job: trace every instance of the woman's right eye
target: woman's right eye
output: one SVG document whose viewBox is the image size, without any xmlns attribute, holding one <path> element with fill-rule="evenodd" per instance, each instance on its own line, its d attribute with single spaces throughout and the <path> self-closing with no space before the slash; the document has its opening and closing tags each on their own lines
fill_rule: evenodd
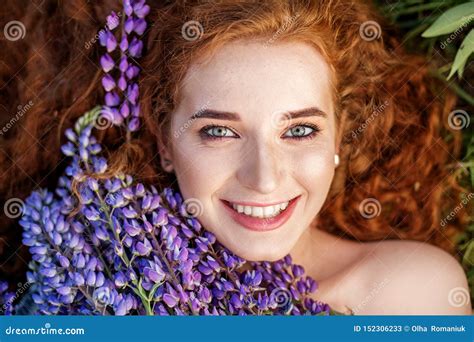
<svg viewBox="0 0 474 342">
<path fill-rule="evenodd" d="M 225 126 L 217 126 L 213 125 L 211 126 L 207 126 L 203 127 L 200 131 L 202 137 L 206 139 L 213 139 L 232 138 L 236 138 L 237 136 L 231 129 Z"/>
</svg>

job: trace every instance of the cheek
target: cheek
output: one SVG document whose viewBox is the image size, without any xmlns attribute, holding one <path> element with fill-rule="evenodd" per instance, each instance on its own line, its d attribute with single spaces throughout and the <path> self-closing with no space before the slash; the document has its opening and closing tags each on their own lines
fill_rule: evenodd
<svg viewBox="0 0 474 342">
<path fill-rule="evenodd" d="M 236 158 L 230 153 L 223 150 L 209 149 L 202 146 L 194 146 L 191 144 L 183 144 L 175 149 L 173 160 L 176 176 L 182 193 L 185 198 L 195 197 L 205 199 L 216 190 L 220 188 L 223 184 L 234 172 L 234 168 L 236 164 Z"/>
<path fill-rule="evenodd" d="M 318 202 L 317 204 L 322 205 L 327 195 L 334 175 L 334 150 L 330 147 L 327 146 L 323 147 L 314 147 L 301 150 L 292 154 L 290 158 L 293 159 L 291 163 L 292 167 L 293 177 L 308 194 L 309 200 Z"/>
</svg>

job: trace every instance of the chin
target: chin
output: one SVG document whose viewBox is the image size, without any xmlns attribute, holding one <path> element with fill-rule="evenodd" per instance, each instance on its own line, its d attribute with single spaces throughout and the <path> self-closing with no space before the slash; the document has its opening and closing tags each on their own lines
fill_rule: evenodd
<svg viewBox="0 0 474 342">
<path fill-rule="evenodd" d="M 275 248 L 273 247 L 263 246 L 259 248 L 237 248 L 234 246 L 225 246 L 235 254 L 240 257 L 248 261 L 256 262 L 267 261 L 271 262 L 279 260 L 285 257 L 290 251 L 290 250 Z"/>
</svg>

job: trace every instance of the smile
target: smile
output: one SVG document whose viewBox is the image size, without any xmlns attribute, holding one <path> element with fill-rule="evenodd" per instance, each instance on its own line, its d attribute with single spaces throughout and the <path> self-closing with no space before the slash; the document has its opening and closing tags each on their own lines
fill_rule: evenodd
<svg viewBox="0 0 474 342">
<path fill-rule="evenodd" d="M 267 218 L 276 216 L 282 211 L 286 209 L 289 203 L 289 201 L 279 204 L 268 206 L 250 206 L 238 205 L 234 203 L 231 203 L 234 210 L 235 210 L 239 213 L 242 213 L 249 216 L 263 218 Z"/>
<path fill-rule="evenodd" d="M 249 205 L 254 203 L 248 203 L 230 202 L 225 200 L 221 200 L 224 204 L 224 206 L 234 221 L 246 228 L 256 231 L 267 231 L 275 229 L 283 225 L 290 218 L 301 195 L 299 195 L 291 200 L 264 206 L 262 205 Z"/>
</svg>

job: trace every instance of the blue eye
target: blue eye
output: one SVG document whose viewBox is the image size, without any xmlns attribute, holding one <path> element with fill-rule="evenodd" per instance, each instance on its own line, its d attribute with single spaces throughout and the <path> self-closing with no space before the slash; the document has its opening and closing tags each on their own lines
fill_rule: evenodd
<svg viewBox="0 0 474 342">
<path fill-rule="evenodd" d="M 212 125 L 210 126 L 206 126 L 202 128 L 200 132 L 203 137 L 203 138 L 212 139 L 233 138 L 237 137 L 233 131 L 229 128 L 225 126 L 216 126 Z"/>
<path fill-rule="evenodd" d="M 211 140 L 216 140 L 228 138 L 238 138 L 238 135 L 230 128 L 226 126 L 218 125 L 209 125 L 202 128 L 199 132 L 200 136 L 204 139 Z M 317 133 L 321 131 L 319 127 L 311 123 L 302 123 L 289 128 L 283 137 L 297 140 L 304 139 L 310 139 L 314 137 Z"/>
<path fill-rule="evenodd" d="M 292 127 L 285 133 L 284 137 L 288 138 L 297 139 L 307 139 L 311 138 L 317 133 L 321 130 L 316 126 L 312 124 L 306 123 L 308 124 L 299 124 Z"/>
</svg>

